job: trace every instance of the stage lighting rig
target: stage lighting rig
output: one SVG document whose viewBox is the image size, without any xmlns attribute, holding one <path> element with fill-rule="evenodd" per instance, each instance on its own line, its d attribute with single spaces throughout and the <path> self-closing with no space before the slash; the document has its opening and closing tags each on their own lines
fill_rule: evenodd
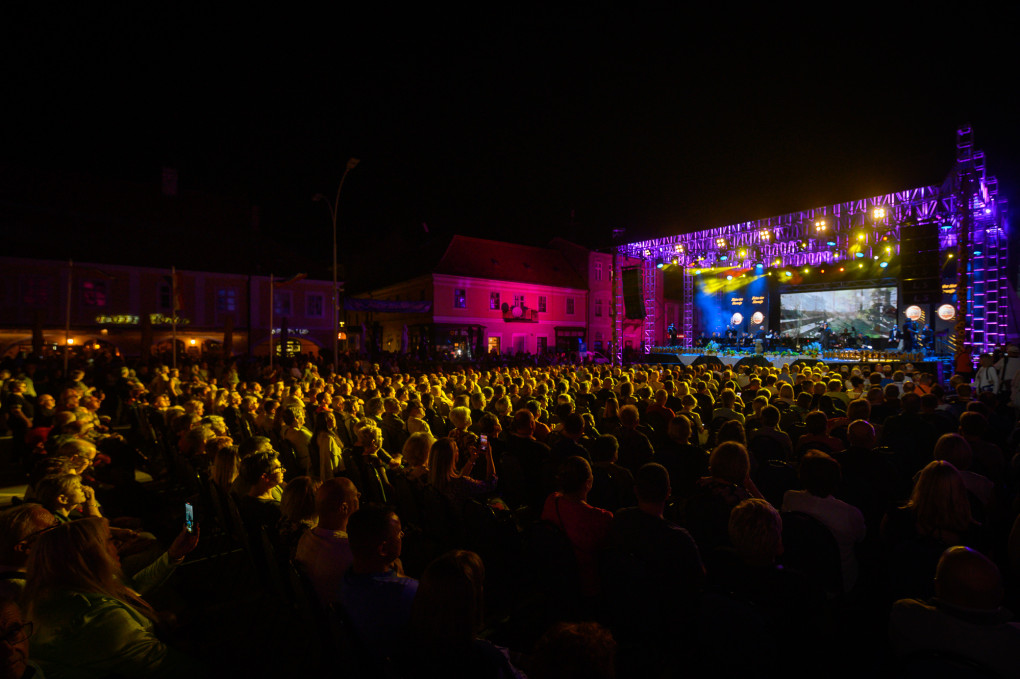
<svg viewBox="0 0 1020 679">
<path fill-rule="evenodd" d="M 887 210 L 883 207 L 875 207 L 872 212 L 872 216 L 873 220 L 877 221 L 885 219 L 887 215 Z"/>
</svg>

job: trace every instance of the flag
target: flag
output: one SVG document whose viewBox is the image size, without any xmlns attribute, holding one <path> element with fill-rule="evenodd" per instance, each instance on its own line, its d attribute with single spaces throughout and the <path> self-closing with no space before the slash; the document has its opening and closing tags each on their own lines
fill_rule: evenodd
<svg viewBox="0 0 1020 679">
<path fill-rule="evenodd" d="M 181 311 L 183 307 L 183 292 L 182 277 L 181 273 L 173 269 L 171 276 L 164 276 L 163 279 L 166 284 L 170 286 L 171 290 L 171 303 L 174 314 Z"/>
</svg>

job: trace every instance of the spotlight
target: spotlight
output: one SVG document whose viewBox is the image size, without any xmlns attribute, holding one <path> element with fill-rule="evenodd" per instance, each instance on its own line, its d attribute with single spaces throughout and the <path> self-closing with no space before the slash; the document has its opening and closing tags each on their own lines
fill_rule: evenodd
<svg viewBox="0 0 1020 679">
<path fill-rule="evenodd" d="M 716 239 L 716 244 L 718 248 L 722 249 L 726 247 L 727 243 L 726 239 L 722 237 L 720 237 Z"/>
<path fill-rule="evenodd" d="M 844 267 L 839 267 L 838 271 L 841 272 L 845 272 L 845 271 Z"/>
<path fill-rule="evenodd" d="M 973 251 L 973 255 L 976 256 L 982 256 L 983 252 L 981 249 L 976 249 Z"/>
<path fill-rule="evenodd" d="M 679 259 L 678 258 L 674 258 L 671 260 L 671 264 L 676 265 L 680 264 L 679 263 Z"/>
<path fill-rule="evenodd" d="M 860 241 L 864 241 L 866 238 L 866 234 L 863 232 L 861 232 L 857 234 L 857 240 Z"/>
<path fill-rule="evenodd" d="M 792 271 L 786 270 L 788 271 L 784 271 L 784 275 L 788 277 L 792 277 L 793 274 Z"/>
<path fill-rule="evenodd" d="M 662 258 L 657 258 L 655 261 L 655 265 L 657 269 L 662 269 L 664 266 L 664 262 Z"/>
<path fill-rule="evenodd" d="M 727 281 L 732 280 L 733 276 L 731 275 L 727 275 L 726 278 Z"/>
<path fill-rule="evenodd" d="M 776 258 L 772 263 L 774 267 L 780 267 L 782 266 L 782 262 L 781 258 Z"/>
<path fill-rule="evenodd" d="M 801 241 L 799 245 L 801 251 L 804 251 L 808 249 L 809 243 L 806 241 Z"/>
<path fill-rule="evenodd" d="M 954 257 L 954 253 L 949 253 L 948 256 L 949 259 L 952 259 Z"/>
<path fill-rule="evenodd" d="M 721 254 L 717 257 L 719 261 L 727 261 L 729 258 L 727 254 Z"/>
<path fill-rule="evenodd" d="M 831 238 L 826 242 L 827 246 L 831 247 L 835 247 L 837 244 L 836 240 L 832 238 Z"/>
<path fill-rule="evenodd" d="M 676 253 L 682 253 L 684 252 L 684 248 L 683 244 L 676 244 L 675 249 Z"/>
<path fill-rule="evenodd" d="M 855 258 L 864 258 L 864 253 L 859 251 L 854 254 Z"/>
<path fill-rule="evenodd" d="M 821 232 L 825 231 L 827 224 L 826 220 L 821 219 L 816 221 L 815 226 L 816 232 Z"/>
<path fill-rule="evenodd" d="M 802 273 L 806 275 L 810 273 L 810 269 L 808 268 L 804 268 Z"/>
<path fill-rule="evenodd" d="M 863 269 L 864 268 L 864 264 L 863 263 L 859 263 L 858 266 L 859 269 Z"/>
<path fill-rule="evenodd" d="M 651 254 L 651 250 L 649 249 L 645 249 L 643 250 L 643 254 L 645 257 L 649 257 Z"/>
<path fill-rule="evenodd" d="M 881 207 L 876 207 L 873 211 L 872 215 L 874 219 L 878 220 L 886 218 L 886 212 L 885 208 Z"/>
<path fill-rule="evenodd" d="M 746 249 L 741 249 L 738 253 L 739 258 L 742 259 L 746 258 L 747 254 L 747 253 Z"/>
<path fill-rule="evenodd" d="M 766 229 L 762 229 L 759 234 L 761 240 L 766 241 L 770 240 L 770 232 Z"/>
<path fill-rule="evenodd" d="M 883 262 L 880 262 L 879 266 L 884 269 L 887 268 L 889 263 L 886 261 L 882 261 Z"/>
</svg>

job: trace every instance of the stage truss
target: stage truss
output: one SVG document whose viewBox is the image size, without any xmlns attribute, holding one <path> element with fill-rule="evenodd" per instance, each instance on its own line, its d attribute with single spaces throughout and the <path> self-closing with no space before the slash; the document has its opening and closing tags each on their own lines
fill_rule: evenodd
<svg viewBox="0 0 1020 679">
<path fill-rule="evenodd" d="M 986 176 L 984 153 L 974 149 L 971 128 L 957 130 L 957 163 L 942 186 L 925 186 L 781 215 L 621 245 L 617 252 L 624 258 L 643 259 L 645 305 L 644 348 L 646 354 L 662 337 L 661 321 L 662 301 L 653 295 L 662 291 L 660 266 L 676 265 L 684 268 L 684 288 L 682 330 L 684 347 L 692 347 L 694 327 L 692 272 L 713 267 L 764 269 L 830 265 L 842 262 L 871 261 L 900 254 L 900 225 L 909 220 L 928 225 L 937 225 L 939 254 L 944 258 L 951 253 L 966 265 L 966 299 L 958 301 L 958 309 L 967 315 L 964 342 L 976 355 L 1006 341 L 1008 296 L 1006 270 L 1008 222 L 1005 200 L 999 198 L 996 178 Z M 622 309 L 622 298 L 615 305 Z"/>
</svg>

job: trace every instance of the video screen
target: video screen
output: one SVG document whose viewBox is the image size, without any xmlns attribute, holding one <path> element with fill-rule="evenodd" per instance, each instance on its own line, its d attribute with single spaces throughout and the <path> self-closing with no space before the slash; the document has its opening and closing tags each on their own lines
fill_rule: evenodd
<svg viewBox="0 0 1020 679">
<path fill-rule="evenodd" d="M 803 336 L 812 337 L 818 336 L 822 322 L 828 322 L 833 334 L 841 334 L 846 331 L 853 335 L 861 335 L 872 338 L 887 337 L 893 327 L 897 325 L 897 288 L 893 286 L 856 289 L 843 289 L 808 292 L 780 292 L 780 307 L 781 331 L 785 337 L 795 338 Z"/>
</svg>

